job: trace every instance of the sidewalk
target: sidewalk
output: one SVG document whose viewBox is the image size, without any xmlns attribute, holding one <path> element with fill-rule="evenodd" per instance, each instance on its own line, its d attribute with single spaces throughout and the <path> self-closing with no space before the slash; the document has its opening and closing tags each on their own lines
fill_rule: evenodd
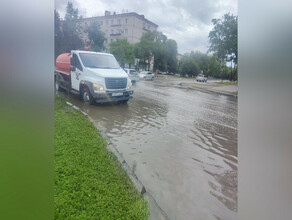
<svg viewBox="0 0 292 220">
<path fill-rule="evenodd" d="M 236 84 L 232 85 L 228 85 L 217 83 L 199 83 L 195 82 L 193 83 L 180 83 L 179 86 L 183 88 L 198 89 L 204 91 L 214 92 L 220 94 L 229 95 L 237 97 L 238 93 L 238 85 Z"/>
</svg>

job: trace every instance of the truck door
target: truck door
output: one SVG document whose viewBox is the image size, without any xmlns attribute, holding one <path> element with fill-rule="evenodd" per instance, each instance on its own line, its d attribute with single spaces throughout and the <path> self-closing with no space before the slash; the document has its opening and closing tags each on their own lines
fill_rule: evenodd
<svg viewBox="0 0 292 220">
<path fill-rule="evenodd" d="M 79 59 L 77 55 L 73 53 L 72 57 L 71 58 L 71 66 L 74 67 L 71 71 L 71 78 L 72 88 L 79 91 L 79 87 L 82 73 L 83 69 Z"/>
</svg>

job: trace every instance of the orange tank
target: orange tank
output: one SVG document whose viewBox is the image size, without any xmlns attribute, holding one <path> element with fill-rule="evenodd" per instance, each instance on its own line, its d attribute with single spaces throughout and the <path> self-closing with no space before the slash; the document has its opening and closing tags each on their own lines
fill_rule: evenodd
<svg viewBox="0 0 292 220">
<path fill-rule="evenodd" d="M 70 60 L 70 53 L 64 53 L 60 55 L 59 55 L 56 60 L 56 69 L 59 70 L 67 72 L 70 72 L 70 65 L 71 67 Z"/>
</svg>

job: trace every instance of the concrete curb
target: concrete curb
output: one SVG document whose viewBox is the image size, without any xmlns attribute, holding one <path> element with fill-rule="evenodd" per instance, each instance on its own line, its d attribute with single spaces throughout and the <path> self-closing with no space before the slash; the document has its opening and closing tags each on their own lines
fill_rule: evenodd
<svg viewBox="0 0 292 220">
<path fill-rule="evenodd" d="M 107 143 L 107 148 L 110 152 L 114 153 L 118 160 L 121 164 L 129 177 L 136 188 L 143 197 L 145 199 L 148 201 L 150 213 L 149 218 L 151 220 L 169 220 L 168 216 L 166 214 L 160 207 L 152 196 L 146 189 L 142 182 L 141 182 L 127 163 L 124 159 L 122 155 L 117 149 L 116 147 L 102 130 L 102 128 L 86 113 L 81 110 L 81 109 L 74 105 L 69 102 L 66 102 L 66 104 L 79 111 L 89 120 L 100 133 L 103 138 L 106 139 Z"/>
</svg>

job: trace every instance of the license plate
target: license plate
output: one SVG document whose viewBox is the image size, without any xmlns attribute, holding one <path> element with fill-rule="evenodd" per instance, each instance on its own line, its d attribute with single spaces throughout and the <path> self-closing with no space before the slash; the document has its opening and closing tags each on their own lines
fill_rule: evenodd
<svg viewBox="0 0 292 220">
<path fill-rule="evenodd" d="M 122 96 L 124 94 L 122 93 L 112 93 L 112 96 Z"/>
</svg>

